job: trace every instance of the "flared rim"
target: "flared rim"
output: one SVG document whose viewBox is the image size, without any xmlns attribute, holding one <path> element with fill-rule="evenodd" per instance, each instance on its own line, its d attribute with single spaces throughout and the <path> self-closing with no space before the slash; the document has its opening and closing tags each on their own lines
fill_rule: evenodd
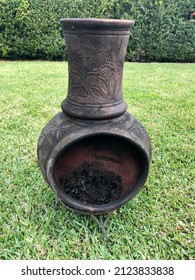
<svg viewBox="0 0 195 280">
<path fill-rule="evenodd" d="M 113 19 L 107 19 L 89 18 L 64 18 L 60 19 L 60 22 L 64 30 L 80 30 L 84 29 L 95 30 L 103 30 L 107 29 L 112 30 L 122 30 L 126 31 L 130 30 L 133 26 L 135 22 L 133 20 Z"/>
</svg>

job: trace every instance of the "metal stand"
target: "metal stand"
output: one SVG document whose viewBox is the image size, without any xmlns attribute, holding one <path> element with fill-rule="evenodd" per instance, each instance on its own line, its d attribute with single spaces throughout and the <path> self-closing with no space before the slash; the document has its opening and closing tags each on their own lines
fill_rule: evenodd
<svg viewBox="0 0 195 280">
<path fill-rule="evenodd" d="M 56 200 L 54 204 L 54 210 L 58 210 L 58 207 L 61 201 L 60 201 L 59 197 L 56 197 Z"/>
<path fill-rule="evenodd" d="M 108 249 L 107 242 L 107 240 L 106 227 L 111 215 L 114 212 L 112 211 L 107 213 L 107 216 L 104 222 L 102 224 L 97 217 L 98 216 L 96 216 L 92 214 L 90 214 L 91 218 L 96 222 L 100 229 L 102 233 L 104 241 L 104 245 L 106 250 Z M 54 210 L 56 210 L 57 212 L 60 202 L 61 204 L 61 199 L 60 201 L 59 197 L 56 197 L 56 200 L 54 204 Z"/>
<path fill-rule="evenodd" d="M 107 213 L 107 216 L 103 224 L 100 222 L 96 216 L 92 214 L 90 215 L 92 219 L 96 222 L 101 230 L 103 236 L 105 249 L 108 250 L 107 241 L 106 226 L 110 217 L 113 212 L 114 211 Z"/>
</svg>

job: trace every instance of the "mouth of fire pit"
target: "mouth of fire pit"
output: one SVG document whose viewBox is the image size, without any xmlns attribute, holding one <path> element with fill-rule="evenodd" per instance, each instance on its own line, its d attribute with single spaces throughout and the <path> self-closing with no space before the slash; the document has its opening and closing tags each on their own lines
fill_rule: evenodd
<svg viewBox="0 0 195 280">
<path fill-rule="evenodd" d="M 101 134 L 86 137 L 76 141 L 63 148 L 57 156 L 53 168 L 53 177 L 55 184 L 55 190 L 64 204 L 70 208 L 76 208 L 75 211 L 89 211 L 104 212 L 105 207 L 105 212 L 109 209 L 111 210 L 117 208 L 128 201 L 130 196 L 134 196 L 134 192 L 138 192 L 139 184 L 143 184 L 146 179 L 147 168 L 145 168 L 147 159 L 135 144 L 122 137 L 114 135 Z"/>
</svg>

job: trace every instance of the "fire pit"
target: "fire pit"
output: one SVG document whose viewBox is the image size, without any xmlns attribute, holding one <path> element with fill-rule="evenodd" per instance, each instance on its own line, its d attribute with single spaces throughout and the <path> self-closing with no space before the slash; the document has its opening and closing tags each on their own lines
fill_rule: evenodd
<svg viewBox="0 0 195 280">
<path fill-rule="evenodd" d="M 127 107 L 122 96 L 122 77 L 124 60 L 130 32 L 134 22 L 129 20 L 75 19 L 60 19 L 63 30 L 68 54 L 69 76 L 68 95 L 62 103 L 62 111 L 50 120 L 41 133 L 38 143 L 38 160 L 44 179 L 52 188 L 65 207 L 81 213 L 94 215 L 111 212 L 129 201 L 143 187 L 148 175 L 151 152 L 150 140 L 146 131 L 142 124 L 126 111 Z"/>
</svg>

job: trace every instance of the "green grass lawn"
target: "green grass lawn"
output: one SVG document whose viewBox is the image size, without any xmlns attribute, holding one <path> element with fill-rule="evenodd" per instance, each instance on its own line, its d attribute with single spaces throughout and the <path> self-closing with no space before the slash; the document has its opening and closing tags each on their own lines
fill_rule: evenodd
<svg viewBox="0 0 195 280">
<path fill-rule="evenodd" d="M 54 210 L 55 195 L 43 180 L 37 162 L 36 147 L 38 138 L 43 127 L 60 110 L 60 105 L 66 94 L 68 77 L 66 62 L 12 62 L 0 61 L 0 100 L 1 112 L 0 135 L 1 139 L 0 162 L 0 259 L 137 259 L 195 259 L 194 240 L 195 213 L 194 208 L 194 174 L 195 152 L 194 143 L 195 136 L 194 105 L 195 87 L 194 83 L 195 71 L 195 64 L 163 64 L 153 63 L 149 64 L 125 63 L 123 86 L 124 99 L 128 104 L 128 111 L 141 121 L 148 131 L 151 138 L 153 154 L 149 178 L 143 191 L 124 206 L 113 213 L 107 226 L 107 240 L 108 250 L 105 249 L 101 232 L 97 224 L 90 217 L 71 212 L 60 205 L 58 211 Z"/>
</svg>

